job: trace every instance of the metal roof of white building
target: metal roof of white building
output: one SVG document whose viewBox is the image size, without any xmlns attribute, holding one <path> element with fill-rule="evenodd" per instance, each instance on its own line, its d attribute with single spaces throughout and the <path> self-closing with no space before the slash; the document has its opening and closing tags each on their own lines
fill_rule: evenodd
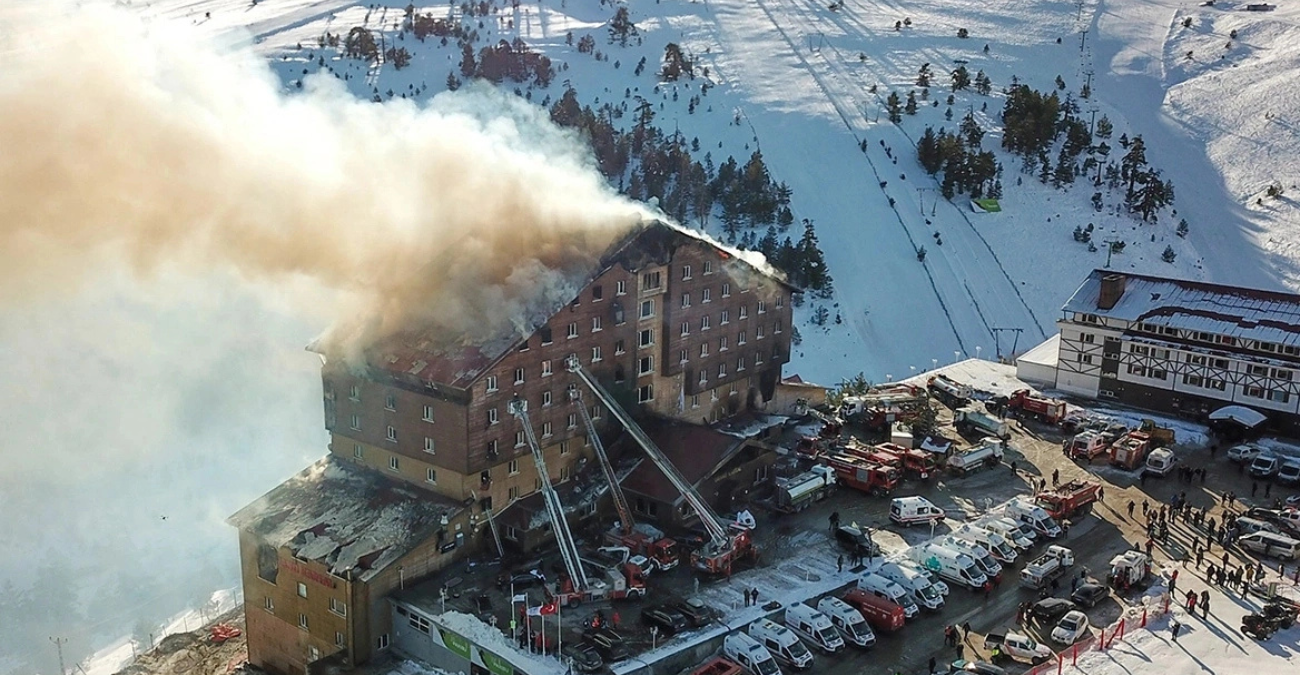
<svg viewBox="0 0 1300 675">
<path fill-rule="evenodd" d="M 1300 295 L 1192 281 L 1162 278 L 1107 270 L 1094 270 L 1063 306 L 1063 312 L 1082 313 L 1185 330 L 1201 331 L 1238 338 L 1291 345 L 1300 344 Z M 1098 308 L 1102 276 L 1118 274 L 1126 278 L 1125 290 L 1113 308 L 1108 310 Z"/>
</svg>

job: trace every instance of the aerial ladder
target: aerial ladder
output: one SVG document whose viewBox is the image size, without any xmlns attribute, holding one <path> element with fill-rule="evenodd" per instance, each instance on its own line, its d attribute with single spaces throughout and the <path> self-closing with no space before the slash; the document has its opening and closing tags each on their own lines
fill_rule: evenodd
<svg viewBox="0 0 1300 675">
<path fill-rule="evenodd" d="M 619 517 L 619 525 L 605 536 L 609 544 L 627 547 L 636 554 L 645 555 L 657 568 L 665 570 L 674 568 L 679 563 L 676 542 L 665 537 L 663 532 L 648 525 L 640 525 L 636 522 L 626 497 L 622 490 L 616 473 L 601 440 L 591 416 L 576 385 L 571 384 L 568 390 L 569 399 L 578 409 L 599 463 L 609 485 L 612 498 Z"/>
<path fill-rule="evenodd" d="M 615 416 L 627 432 L 665 476 L 699 517 L 710 539 L 692 554 L 692 566 L 699 571 L 711 574 L 730 574 L 732 565 L 736 560 L 757 554 L 748 529 L 737 527 L 727 528 L 709 505 L 615 399 L 589 374 L 574 355 L 566 360 L 566 368 L 578 377 L 601 403 Z"/>
<path fill-rule="evenodd" d="M 580 559 L 578 550 L 570 530 L 558 495 L 551 484 L 544 457 L 529 418 L 526 401 L 516 396 L 508 403 L 508 411 L 520 421 L 538 471 L 544 502 L 553 526 L 554 532 L 565 567 L 575 591 L 584 592 L 589 589 L 589 581 Z"/>
</svg>

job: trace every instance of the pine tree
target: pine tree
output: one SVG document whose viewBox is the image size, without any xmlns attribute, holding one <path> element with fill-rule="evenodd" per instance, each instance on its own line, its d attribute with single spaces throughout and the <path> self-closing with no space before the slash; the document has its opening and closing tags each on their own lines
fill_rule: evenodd
<svg viewBox="0 0 1300 675">
<path fill-rule="evenodd" d="M 1163 252 L 1161 257 L 1164 262 L 1172 264 L 1176 258 L 1176 252 L 1173 250 L 1171 245 L 1167 245 L 1166 249 Z"/>
<path fill-rule="evenodd" d="M 978 149 L 981 144 L 982 138 L 985 132 L 974 118 L 972 113 L 968 112 L 967 116 L 964 116 L 960 125 L 960 134 L 966 146 L 972 149 Z"/>
<path fill-rule="evenodd" d="M 919 70 L 916 82 L 916 86 L 924 88 L 927 88 L 931 86 L 931 79 L 930 64 L 927 62 L 922 65 Z"/>
<path fill-rule="evenodd" d="M 914 91 L 909 91 L 904 109 L 904 112 L 909 115 L 915 115 L 917 112 L 917 101 Z"/>
<path fill-rule="evenodd" d="M 900 123 L 902 118 L 901 113 L 901 100 L 896 92 L 891 91 L 887 99 L 888 118 L 891 123 Z"/>
<path fill-rule="evenodd" d="M 977 93 L 984 96 L 988 96 L 991 92 L 991 79 L 985 74 L 983 70 L 978 71 L 974 80 L 974 87 Z"/>
<path fill-rule="evenodd" d="M 1133 192 L 1138 181 L 1143 176 L 1147 161 L 1145 155 L 1145 146 L 1141 135 L 1137 135 L 1127 144 L 1128 151 L 1121 160 L 1120 167 L 1121 177 L 1127 181 L 1129 193 Z"/>
<path fill-rule="evenodd" d="M 927 126 L 917 144 L 917 157 L 918 161 L 926 172 L 932 175 L 936 174 L 943 166 L 943 156 L 939 147 L 938 138 L 932 127 Z"/>
<path fill-rule="evenodd" d="M 1176 234 L 1180 237 L 1186 237 L 1189 232 L 1189 225 L 1186 219 L 1181 219 L 1176 229 Z"/>
<path fill-rule="evenodd" d="M 638 35 L 638 30 L 630 19 L 627 6 L 619 6 L 609 25 L 609 41 L 611 44 L 617 41 L 621 46 L 626 47 L 629 37 Z"/>
<path fill-rule="evenodd" d="M 952 91 L 956 91 L 965 89 L 969 87 L 971 83 L 970 74 L 964 65 L 960 65 L 957 69 L 952 72 Z"/>
</svg>

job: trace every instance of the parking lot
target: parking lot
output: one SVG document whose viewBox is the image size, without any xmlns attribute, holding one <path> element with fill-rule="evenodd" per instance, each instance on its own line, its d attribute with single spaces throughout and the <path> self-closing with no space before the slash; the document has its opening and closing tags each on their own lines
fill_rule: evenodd
<svg viewBox="0 0 1300 675">
<path fill-rule="evenodd" d="M 1274 486 L 1266 499 L 1261 484 L 1251 498 L 1252 478 L 1238 465 L 1228 461 L 1222 448 L 1213 459 L 1206 444 L 1176 446 L 1180 465 L 1206 468 L 1206 481 L 1183 482 L 1178 473 L 1142 481 L 1137 473 L 1109 466 L 1102 455 L 1091 465 L 1069 460 L 1060 450 L 1065 435 L 1054 428 L 1030 422 L 1012 422 L 1009 448 L 1001 465 L 965 477 L 935 476 L 926 481 L 904 481 L 892 496 L 921 495 L 945 509 L 950 518 L 933 531 L 937 535 L 1018 495 L 1031 495 L 1035 484 L 1056 474 L 1062 484 L 1077 477 L 1100 481 L 1105 497 L 1085 516 L 1075 518 L 1059 543 L 1072 549 L 1077 559 L 1073 573 L 1064 577 L 1054 596 L 1069 596 L 1071 576 L 1082 570 L 1104 582 L 1109 559 L 1124 550 L 1145 545 L 1148 535 L 1139 509 L 1131 519 L 1127 513 L 1128 501 L 1154 509 L 1181 492 L 1193 508 L 1213 508 L 1211 514 L 1222 519 L 1221 494 L 1233 490 L 1238 496 L 1237 512 L 1292 494 Z M 754 536 L 763 553 L 756 568 L 739 570 L 729 579 L 699 582 L 685 566 L 651 575 L 647 599 L 588 604 L 562 612 L 564 642 L 579 642 L 583 628 L 598 611 L 610 622 L 618 621 L 618 630 L 633 653 L 644 652 L 661 641 L 638 620 L 644 607 L 695 596 L 729 617 L 759 610 L 744 606 L 744 590 L 758 589 L 761 603 L 813 581 L 835 584 L 841 550 L 832 538 L 829 515 L 838 512 L 841 523 L 868 526 L 887 555 L 931 538 L 930 527 L 899 528 L 888 522 L 889 499 L 842 488 L 827 499 L 800 513 L 782 516 L 756 506 L 752 510 L 758 521 Z M 988 658 L 982 639 L 987 633 L 1020 630 L 1047 644 L 1052 625 L 1015 627 L 1018 606 L 1037 599 L 1039 594 L 1017 583 L 1019 564 L 1005 571 L 1003 582 L 987 594 L 954 587 L 941 610 L 921 613 L 896 634 L 880 635 L 874 648 L 862 652 L 849 648 L 836 655 L 818 655 L 814 672 L 880 674 L 925 672 L 931 657 L 940 665 L 958 658 Z M 509 588 L 496 588 L 497 569 L 490 566 L 463 574 L 447 600 L 448 608 L 493 617 L 502 628 L 510 624 Z M 1192 540 L 1204 533 L 1187 523 L 1174 523 L 1167 541 L 1155 545 L 1153 570 L 1169 564 L 1185 565 L 1191 560 Z M 1122 600 L 1111 595 L 1086 611 L 1092 626 L 1105 626 L 1120 616 Z M 944 626 L 969 624 L 970 632 L 957 648 L 945 646 Z M 842 581 L 852 581 L 852 562 L 846 555 Z M 541 604 L 542 592 L 536 588 L 528 590 L 531 604 Z M 1235 566 L 1248 559 L 1233 549 L 1227 554 Z M 548 617 L 548 640 L 554 647 L 554 617 Z M 940 408 L 941 425 L 951 422 L 951 412 Z M 480 596 L 487 596 L 486 611 L 475 603 Z M 1040 554 L 1044 546 L 1038 544 L 1027 557 Z M 952 439 L 956 435 L 949 425 L 942 431 Z M 1223 549 L 1214 547 L 1214 559 L 1219 560 Z M 1021 666 L 1006 664 L 1013 673 Z"/>
</svg>

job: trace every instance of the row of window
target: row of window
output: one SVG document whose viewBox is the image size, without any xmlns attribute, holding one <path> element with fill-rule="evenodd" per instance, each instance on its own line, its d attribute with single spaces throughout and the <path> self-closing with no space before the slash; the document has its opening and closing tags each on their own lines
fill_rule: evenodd
<svg viewBox="0 0 1300 675">
<path fill-rule="evenodd" d="M 1180 332 L 1185 339 L 1189 339 L 1210 344 L 1247 348 L 1269 353 L 1280 353 L 1293 356 L 1300 355 L 1300 346 L 1260 341 L 1242 339 L 1231 336 L 1202 331 L 1181 331 L 1176 328 L 1143 322 L 1136 324 L 1136 330 L 1144 332 L 1166 336 L 1179 336 Z"/>
<path fill-rule="evenodd" d="M 1254 398 L 1263 399 L 1279 403 L 1285 403 L 1289 402 L 1290 395 L 1287 391 L 1268 389 L 1255 386 L 1243 386 L 1243 396 Z"/>
<path fill-rule="evenodd" d="M 689 292 L 684 292 L 681 296 L 681 306 L 683 309 L 692 307 L 693 294 Z M 711 288 L 700 289 L 700 303 L 705 304 L 712 302 Z M 728 299 L 731 295 L 731 288 L 729 283 L 722 283 L 720 296 Z M 767 309 L 765 300 L 757 300 L 757 313 L 762 314 L 766 313 Z M 745 319 L 748 315 L 748 305 L 741 305 L 739 309 L 739 319 Z M 775 302 L 775 306 L 779 309 L 783 306 L 783 296 L 778 296 Z"/>
<path fill-rule="evenodd" d="M 397 398 L 395 394 L 391 393 L 385 393 L 385 410 L 392 412 L 396 412 L 397 408 Z M 434 407 L 429 404 L 423 404 L 422 420 L 431 423 L 435 422 L 434 413 Z M 349 399 L 354 402 L 362 402 L 360 385 L 354 384 L 349 387 Z M 326 397 L 332 399 L 333 395 L 333 385 L 327 380 L 325 384 L 326 390 Z"/>
<path fill-rule="evenodd" d="M 1275 368 L 1266 365 L 1246 364 L 1246 373 L 1253 376 L 1266 377 L 1289 381 L 1293 378 L 1293 371 L 1287 369 Z M 1226 370 L 1231 366 L 1228 359 L 1208 357 L 1204 355 L 1184 354 L 1185 360 L 1188 364 L 1203 366 L 1207 365 L 1220 370 Z M 1170 359 L 1171 353 L 1170 349 L 1165 349 L 1133 344 L 1130 348 L 1130 352 L 1137 355 L 1166 360 Z"/>
</svg>

